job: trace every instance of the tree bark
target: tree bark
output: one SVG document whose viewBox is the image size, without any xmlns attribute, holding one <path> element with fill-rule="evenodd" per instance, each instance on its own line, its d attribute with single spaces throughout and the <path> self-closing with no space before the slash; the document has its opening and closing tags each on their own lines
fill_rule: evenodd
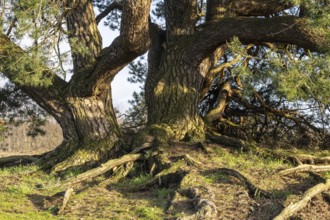
<svg viewBox="0 0 330 220">
<path fill-rule="evenodd" d="M 185 138 L 192 139 L 197 139 L 204 138 L 204 127 L 203 122 L 198 113 L 199 90 L 203 82 L 203 78 L 195 68 L 191 68 L 190 64 L 184 63 L 184 59 L 173 50 L 173 53 L 167 54 L 162 63 L 160 65 L 163 67 L 158 71 L 153 72 L 149 71 L 145 88 L 148 111 L 148 125 L 155 125 L 165 130 L 170 139 L 181 140 Z"/>
<path fill-rule="evenodd" d="M 73 76 L 69 82 L 64 81 L 47 67 L 40 63 L 42 71 L 37 72 L 32 64 L 34 59 L 29 52 L 24 50 L 15 44 L 4 34 L 0 33 L 0 71 L 50 114 L 54 117 L 61 127 L 63 132 L 63 143 L 52 152 L 45 155 L 44 162 L 53 167 L 53 171 L 59 171 L 69 168 L 77 168 L 94 166 L 112 156 L 119 141 L 121 136 L 112 104 L 111 89 L 110 84 L 116 74 L 130 62 L 138 56 L 146 52 L 149 46 L 148 35 L 148 19 L 151 1 L 142 0 L 126 1 L 122 3 L 122 18 L 120 30 L 120 34 L 109 47 L 102 49 L 101 38 L 93 10 L 92 1 L 82 0 L 66 2 L 67 10 L 63 11 L 63 16 L 66 20 L 69 40 L 73 63 Z M 38 78 L 38 82 L 30 83 L 30 77 Z M 17 63 L 23 64 L 16 67 Z"/>
<path fill-rule="evenodd" d="M 196 136 L 200 138 L 204 136 L 204 124 L 198 114 L 198 105 L 200 94 L 205 94 L 213 78 L 210 70 L 219 60 L 213 61 L 209 58 L 213 54 L 221 54 L 215 57 L 220 58 L 226 50 L 225 44 L 237 35 L 243 43 L 251 43 L 270 42 L 294 44 L 313 50 L 319 50 L 326 41 L 324 36 L 311 28 L 306 28 L 307 21 L 293 16 L 287 16 L 267 18 L 250 16 L 266 16 L 291 7 L 292 5 L 275 1 L 227 1 L 211 0 L 207 1 L 206 20 L 204 24 L 198 25 L 196 1 L 190 0 L 179 1 L 165 0 L 166 30 L 162 30 L 152 23 L 150 31 L 151 45 L 149 52 L 149 68 L 145 88 L 148 112 L 148 122 L 149 126 L 155 125 L 162 128 L 173 140 L 180 140 L 186 137 Z M 230 82 L 224 85 L 219 97 L 217 109 L 210 113 L 206 121 L 212 121 L 221 117 L 231 94 Z M 240 17 L 242 15 L 251 17 Z"/>
</svg>

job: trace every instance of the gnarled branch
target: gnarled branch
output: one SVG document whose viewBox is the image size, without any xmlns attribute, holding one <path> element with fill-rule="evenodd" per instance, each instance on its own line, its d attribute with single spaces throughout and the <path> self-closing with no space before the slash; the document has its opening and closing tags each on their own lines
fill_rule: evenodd
<svg viewBox="0 0 330 220">
<path fill-rule="evenodd" d="M 326 42 L 326 37 L 308 25 L 306 19 L 299 18 L 291 16 L 282 16 L 284 17 L 262 18 L 252 18 L 240 17 L 224 18 L 218 21 L 207 22 L 199 27 L 200 31 L 190 38 L 186 40 L 188 51 L 186 55 L 190 62 L 196 60 L 196 58 L 201 61 L 221 45 L 225 43 L 233 37 L 236 36 L 240 39 L 240 41 L 246 44 L 253 43 L 260 43 L 265 42 L 294 44 L 310 50 L 321 51 L 326 48 L 322 48 Z"/>
</svg>

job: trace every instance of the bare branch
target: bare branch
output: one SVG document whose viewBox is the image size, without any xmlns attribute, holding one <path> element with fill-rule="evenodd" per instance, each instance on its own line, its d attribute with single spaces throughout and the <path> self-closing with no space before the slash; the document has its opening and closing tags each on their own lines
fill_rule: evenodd
<svg viewBox="0 0 330 220">
<path fill-rule="evenodd" d="M 118 10 L 122 10 L 123 5 L 122 2 L 118 1 L 115 1 L 113 2 L 103 11 L 96 17 L 96 20 L 97 24 L 112 11 L 117 9 Z"/>
</svg>

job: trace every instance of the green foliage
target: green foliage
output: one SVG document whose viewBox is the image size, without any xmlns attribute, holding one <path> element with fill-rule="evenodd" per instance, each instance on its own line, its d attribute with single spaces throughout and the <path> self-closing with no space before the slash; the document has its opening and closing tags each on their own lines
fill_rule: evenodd
<svg viewBox="0 0 330 220">
<path fill-rule="evenodd" d="M 302 60 L 293 61 L 289 64 L 283 68 L 280 69 L 282 70 L 279 74 L 279 90 L 286 94 L 289 100 L 299 99 L 306 100 L 311 99 L 315 99 L 322 103 L 326 105 L 330 104 L 330 59 L 329 55 L 321 55 L 315 54 L 314 56 L 309 52 L 309 56 Z"/>
<path fill-rule="evenodd" d="M 51 82 L 51 78 L 45 76 L 44 72 L 50 70 L 58 74 L 66 76 L 62 65 L 70 61 L 67 52 L 63 54 L 60 50 L 60 44 L 65 38 L 65 31 L 62 27 L 63 11 L 63 2 L 42 0 L 26 0 L 22 1 L 6 1 L 6 7 L 0 8 L 0 18 L 1 20 L 0 25 L 2 29 L 10 38 L 15 43 L 21 46 L 26 53 L 22 54 L 18 62 L 12 63 L 5 68 L 17 72 L 22 72 L 13 81 L 19 84 L 25 84 L 37 86 L 48 86 Z"/>
<path fill-rule="evenodd" d="M 126 116 L 124 120 L 123 127 L 126 129 L 131 129 L 135 131 L 139 130 L 145 127 L 147 120 L 147 110 L 144 91 L 138 92 L 140 93 L 134 92 L 133 95 L 133 99 L 128 101 L 131 106 L 126 113 Z M 141 56 L 139 60 L 135 62 L 130 63 L 129 68 L 130 69 L 129 74 L 132 76 L 127 79 L 131 83 L 144 83 L 146 79 L 147 71 L 147 64 L 144 59 L 144 56 Z"/>
<path fill-rule="evenodd" d="M 244 46 L 235 36 L 229 44 L 229 48 L 225 55 L 220 61 L 218 65 L 230 62 L 235 59 L 235 62 L 228 68 L 232 71 L 228 74 L 218 76 L 235 79 L 239 78 L 242 85 L 243 91 L 240 91 L 241 96 L 231 99 L 225 111 L 224 118 L 236 126 L 220 122 L 215 124 L 221 133 L 245 139 L 253 139 L 259 142 L 273 140 L 278 143 L 279 139 L 282 143 L 298 146 L 327 146 L 327 130 L 330 126 L 330 111 L 329 107 L 330 97 L 330 80 L 329 55 L 307 51 L 294 45 L 270 44 L 266 45 L 260 44 Z"/>
</svg>

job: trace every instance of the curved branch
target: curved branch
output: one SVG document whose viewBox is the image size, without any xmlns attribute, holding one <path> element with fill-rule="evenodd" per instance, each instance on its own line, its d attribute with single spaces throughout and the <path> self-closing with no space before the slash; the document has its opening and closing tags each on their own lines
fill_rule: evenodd
<svg viewBox="0 0 330 220">
<path fill-rule="evenodd" d="M 29 54 L 21 48 L 15 44 L 4 34 L 0 32 L 0 70 L 8 79 L 14 83 L 21 89 L 31 98 L 47 111 L 55 114 L 54 117 L 61 115 L 63 112 L 62 106 L 61 97 L 60 93 L 64 91 L 67 85 L 67 83 L 48 68 L 42 66 L 43 70 L 40 76 L 30 64 L 34 63 L 33 61 L 33 57 L 29 56 Z M 38 85 L 31 82 L 33 78 L 38 78 Z M 15 64 L 19 64 L 23 68 L 16 68 Z"/>
<path fill-rule="evenodd" d="M 148 20 L 151 1 L 149 0 L 137 0 L 133 1 L 125 1 L 123 7 L 121 27 L 120 34 L 112 43 L 109 47 L 104 48 L 101 52 L 99 57 L 97 60 L 91 73 L 87 72 L 84 74 L 77 74 L 73 76 L 70 82 L 75 90 L 76 94 L 83 95 L 99 94 L 107 88 L 108 88 L 110 83 L 116 74 L 130 62 L 147 51 L 149 47 L 149 24 Z"/>
<path fill-rule="evenodd" d="M 197 59 L 201 61 L 218 47 L 236 35 L 244 44 L 268 42 L 294 44 L 307 49 L 319 51 L 325 50 L 324 46 L 326 42 L 326 37 L 316 31 L 316 30 L 309 26 L 306 19 L 299 18 L 291 16 L 282 16 L 284 17 L 264 18 L 248 18 L 242 17 L 224 18 L 218 21 L 207 22 L 199 27 L 200 32 L 196 34 L 186 41 L 187 47 L 192 48 L 186 56 L 192 60 L 196 60 L 196 54 L 198 54 Z"/>
<path fill-rule="evenodd" d="M 248 0 L 234 0 L 232 1 L 228 1 L 227 5 L 229 6 L 231 11 L 240 16 L 264 16 L 271 15 L 289 8 L 293 6 L 293 5 L 288 2 L 281 1 L 275 0 L 252 0 L 254 1 Z"/>
<path fill-rule="evenodd" d="M 228 1 L 218 0 L 208 0 L 207 3 L 206 21 L 214 20 L 225 17 L 242 16 L 268 16 L 292 7 L 292 4 L 287 2 L 283 2 L 276 0 L 270 0 L 266 1 L 262 0 L 232 0 Z"/>
<path fill-rule="evenodd" d="M 96 22 L 97 24 L 105 17 L 111 12 L 114 10 L 122 10 L 123 5 L 122 3 L 118 1 L 115 1 L 113 2 L 103 11 L 97 16 L 96 17 Z"/>
</svg>

